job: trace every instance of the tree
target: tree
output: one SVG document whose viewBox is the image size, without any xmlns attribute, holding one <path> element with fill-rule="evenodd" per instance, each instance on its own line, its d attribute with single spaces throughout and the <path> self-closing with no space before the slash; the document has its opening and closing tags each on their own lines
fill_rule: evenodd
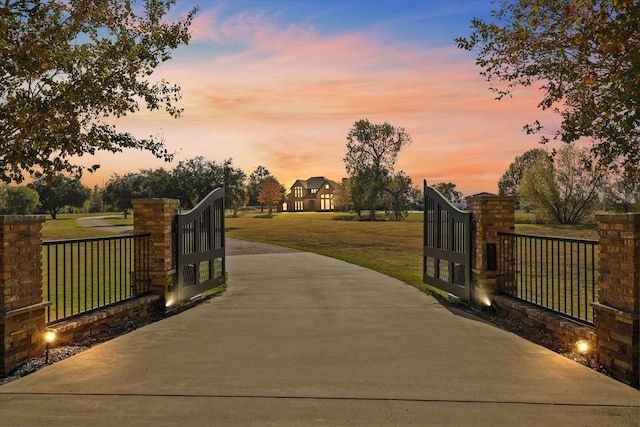
<svg viewBox="0 0 640 427">
<path fill-rule="evenodd" d="M 177 191 L 176 184 L 171 173 L 162 168 L 143 170 L 137 173 L 128 173 L 121 176 L 114 174 L 107 182 L 102 193 L 103 202 L 111 206 L 114 210 L 123 212 L 126 218 L 128 212 L 132 207 L 131 200 L 142 198 L 174 198 Z"/>
<path fill-rule="evenodd" d="M 448 182 L 449 183 L 437 183 L 431 186 L 435 189 L 441 194 L 449 201 L 454 202 L 462 198 L 462 192 L 456 190 L 456 185 L 452 183 Z"/>
<path fill-rule="evenodd" d="M 93 190 L 89 200 L 89 204 L 88 211 L 91 213 L 96 213 L 103 212 L 104 210 L 103 200 L 102 193 L 98 186 L 96 185 Z"/>
<path fill-rule="evenodd" d="M 168 22 L 167 15 L 176 0 L 148 0 L 139 5 L 133 0 L 6 0 L 0 10 L 0 180 L 7 182 L 24 180 L 24 173 L 55 176 L 61 171 L 79 175 L 85 167 L 75 164 L 73 156 L 92 155 L 99 151 L 119 152 L 126 148 L 148 150 L 159 158 L 169 160 L 172 156 L 157 137 L 139 139 L 128 133 L 117 131 L 112 120 L 143 109 L 154 110 L 162 109 L 175 118 L 182 113 L 175 103 L 181 98 L 179 86 L 152 77 L 153 72 L 161 63 L 170 59 L 172 50 L 190 41 L 189 26 L 197 9 L 193 9 L 174 23 Z"/>
<path fill-rule="evenodd" d="M 39 195 L 41 206 L 50 213 L 52 219 L 56 219 L 59 211 L 66 206 L 81 207 L 91 195 L 91 190 L 83 185 L 78 178 L 70 178 L 64 175 L 60 174 L 54 177 L 42 178 L 28 184 L 28 187 L 36 191 Z"/>
<path fill-rule="evenodd" d="M 224 182 L 224 165 L 219 165 L 214 162 L 207 160 L 202 156 L 198 156 L 194 158 L 179 162 L 172 172 L 179 198 L 182 206 L 188 209 L 192 208 L 201 200 L 212 191 Z"/>
<path fill-rule="evenodd" d="M 492 12 L 492 21 L 472 20 L 473 33 L 467 38 L 456 38 L 459 48 L 469 50 L 478 49 L 476 63 L 483 70 L 479 73 L 493 83 L 491 88 L 499 99 L 512 94 L 516 88 L 538 85 L 543 93 L 539 108 L 553 110 L 562 117 L 561 127 L 552 131 L 553 138 L 569 143 L 584 137 L 596 141 L 592 148 L 593 156 L 604 165 L 611 165 L 619 159 L 626 168 L 636 169 L 640 158 L 640 112 L 637 106 L 640 90 L 637 78 L 640 73 L 640 2 L 628 0 L 500 0 L 498 10 Z M 538 121 L 524 127 L 530 134 L 542 131 L 544 126 Z M 542 136 L 542 143 L 550 139 L 546 136 Z"/>
<path fill-rule="evenodd" d="M 197 157 L 180 162 L 172 171 L 176 193 L 176 197 L 180 199 L 183 206 L 188 209 L 192 208 L 209 194 L 214 189 L 223 184 L 225 185 L 225 199 L 228 206 L 235 210 L 244 203 L 246 197 L 245 190 L 246 175 L 242 170 L 234 168 L 232 159 L 227 159 L 219 164 L 214 161 L 207 160 L 201 156 Z"/>
<path fill-rule="evenodd" d="M 388 198 L 387 208 L 385 214 L 395 221 L 400 221 L 407 218 L 409 209 L 411 208 L 411 202 L 416 198 L 416 190 L 412 185 L 412 180 L 404 172 L 400 171 L 395 174 L 390 181 L 388 186 L 385 190 Z"/>
<path fill-rule="evenodd" d="M 5 212 L 9 214 L 24 215 L 31 214 L 37 209 L 40 204 L 39 194 L 34 190 L 25 186 L 19 186 L 15 187 L 11 186 L 6 189 L 6 205 Z"/>
<path fill-rule="evenodd" d="M 342 183 L 334 190 L 333 199 L 334 205 L 336 211 L 342 211 L 347 212 L 351 210 L 353 205 L 350 195 L 351 193 L 350 186 L 351 188 L 350 179 L 343 179 Z"/>
<path fill-rule="evenodd" d="M 632 171 L 627 169 L 612 176 L 609 183 L 605 186 L 605 197 L 607 207 L 619 212 L 636 212 L 640 211 L 640 170 Z"/>
<path fill-rule="evenodd" d="M 392 181 L 396 159 L 401 148 L 411 142 L 411 137 L 401 128 L 396 128 L 387 123 L 373 124 L 365 119 L 356 122 L 347 135 L 347 153 L 344 159 L 346 171 L 349 175 L 351 191 L 351 197 L 355 210 L 360 214 L 361 209 L 369 209 L 369 220 L 375 220 L 375 210 L 383 201 L 385 190 L 389 189 Z"/>
<path fill-rule="evenodd" d="M 278 204 L 282 201 L 284 197 L 284 192 L 282 191 L 282 187 L 276 180 L 270 179 L 266 179 L 260 187 L 260 191 L 258 197 L 258 202 L 267 205 L 268 211 L 268 215 L 271 216 L 272 214 L 273 206 Z"/>
<path fill-rule="evenodd" d="M 247 204 L 247 192 L 245 184 L 246 178 L 246 174 L 241 169 L 232 167 L 232 159 L 228 159 L 223 163 L 224 176 L 223 180 L 225 187 L 225 202 L 226 208 L 231 209 L 234 215 L 237 215 L 238 209 Z"/>
<path fill-rule="evenodd" d="M 505 172 L 498 182 L 499 196 L 513 196 L 519 199 L 520 189 L 520 184 L 526 167 L 540 156 L 547 153 L 541 148 L 535 148 L 527 151 L 520 156 L 517 156 L 514 161 Z"/>
<path fill-rule="evenodd" d="M 598 207 L 600 191 L 603 185 L 606 175 L 603 170 L 596 169 L 588 170 L 583 167 L 589 156 L 588 150 L 584 148 L 579 148 L 571 144 L 566 144 L 552 156 L 542 152 L 526 169 L 521 183 L 520 190 L 523 203 L 540 211 L 562 224 L 576 224 L 581 222 L 591 214 Z"/>
<path fill-rule="evenodd" d="M 272 177 L 268 169 L 262 166 L 258 166 L 255 171 L 250 174 L 249 178 L 249 182 L 247 187 L 248 203 L 251 207 L 259 204 L 258 197 L 262 183 L 268 178 Z M 263 209 L 265 205 L 261 205 L 261 212 Z"/>
</svg>

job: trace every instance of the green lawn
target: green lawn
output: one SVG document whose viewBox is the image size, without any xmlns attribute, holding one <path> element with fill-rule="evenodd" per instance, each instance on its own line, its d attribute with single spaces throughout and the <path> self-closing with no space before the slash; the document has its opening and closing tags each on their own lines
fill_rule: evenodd
<svg viewBox="0 0 640 427">
<path fill-rule="evenodd" d="M 408 220 L 403 222 L 381 221 L 358 221 L 348 215 L 335 213 L 279 213 L 270 218 L 254 214 L 242 214 L 237 217 L 226 217 L 227 237 L 280 245 L 333 257 L 387 274 L 417 287 L 422 287 L 422 214 L 411 214 Z"/>
<path fill-rule="evenodd" d="M 102 237 L 116 235 L 118 234 L 96 228 L 83 228 L 79 227 L 76 220 L 83 217 L 113 215 L 113 219 L 106 220 L 114 225 L 133 224 L 133 220 L 131 215 L 127 220 L 122 219 L 122 215 L 114 214 L 107 214 L 103 213 L 89 214 L 59 214 L 55 220 L 51 219 L 50 215 L 46 215 L 46 219 L 42 230 L 43 236 L 43 240 L 56 240 L 80 238 Z"/>
</svg>

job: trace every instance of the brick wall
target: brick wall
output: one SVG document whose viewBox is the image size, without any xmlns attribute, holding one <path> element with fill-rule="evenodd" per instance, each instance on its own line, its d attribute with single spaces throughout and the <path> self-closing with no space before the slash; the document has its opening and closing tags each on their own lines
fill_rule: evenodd
<svg viewBox="0 0 640 427">
<path fill-rule="evenodd" d="M 488 245 L 495 245 L 496 255 L 500 253 L 500 241 L 498 233 L 503 232 L 513 232 L 515 224 L 515 197 L 484 196 L 468 198 L 469 209 L 472 214 L 472 219 L 475 229 L 472 250 L 472 275 L 473 289 L 472 294 L 475 303 L 479 305 L 491 305 L 491 296 L 497 292 L 500 278 L 500 257 L 496 257 L 497 264 L 495 269 L 490 267 Z"/>
<path fill-rule="evenodd" d="M 150 290 L 161 297 L 167 305 L 172 303 L 173 294 L 176 277 L 175 264 L 175 247 L 173 239 L 175 218 L 178 213 L 179 201 L 174 199 L 137 199 L 132 201 L 134 213 L 134 234 L 151 233 L 151 240 L 149 248 L 149 262 Z"/>
<path fill-rule="evenodd" d="M 595 314 L 594 324 L 597 337 L 596 348 L 600 362 L 614 378 L 634 386 L 638 386 L 640 374 L 639 362 L 640 354 L 640 214 L 611 214 L 597 216 L 599 227 L 599 290 L 598 301 L 593 304 Z"/>
<path fill-rule="evenodd" d="M 57 323 L 47 328 L 56 332 L 56 340 L 54 345 L 64 345 L 83 338 L 97 335 L 110 329 L 115 329 L 125 327 L 128 323 L 133 322 L 141 321 L 148 318 L 153 315 L 160 316 L 164 311 L 164 307 L 161 303 L 161 299 L 158 295 L 153 294 L 142 296 L 114 305 Z"/>
<path fill-rule="evenodd" d="M 0 373 L 5 374 L 10 372 L 31 356 L 40 354 L 45 350 L 42 335 L 45 325 L 45 308 L 47 304 L 42 299 L 42 266 L 41 249 L 43 216 L 0 216 L 0 297 L 0 335 L 3 341 L 0 351 Z"/>
</svg>

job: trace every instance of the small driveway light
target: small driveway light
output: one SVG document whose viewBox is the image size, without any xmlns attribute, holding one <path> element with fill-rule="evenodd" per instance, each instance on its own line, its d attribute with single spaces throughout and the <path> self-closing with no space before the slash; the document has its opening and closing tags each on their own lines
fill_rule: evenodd
<svg viewBox="0 0 640 427">
<path fill-rule="evenodd" d="M 49 330 L 45 330 L 44 335 L 44 340 L 46 344 L 45 361 L 46 364 L 48 364 L 49 356 L 49 352 L 50 346 L 56 339 L 56 332 L 57 331 L 48 329 Z"/>
</svg>

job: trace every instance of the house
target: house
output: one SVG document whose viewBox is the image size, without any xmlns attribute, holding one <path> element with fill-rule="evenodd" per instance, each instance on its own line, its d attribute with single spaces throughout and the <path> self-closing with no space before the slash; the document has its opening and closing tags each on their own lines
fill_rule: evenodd
<svg viewBox="0 0 640 427">
<path fill-rule="evenodd" d="M 283 205 L 283 210 L 291 212 L 309 212 L 330 211 L 334 210 L 334 201 L 333 203 L 334 192 L 341 186 L 336 182 L 321 176 L 317 177 L 312 177 L 306 180 L 297 179 L 291 187 L 291 191 L 287 196 L 286 201 Z"/>
</svg>

